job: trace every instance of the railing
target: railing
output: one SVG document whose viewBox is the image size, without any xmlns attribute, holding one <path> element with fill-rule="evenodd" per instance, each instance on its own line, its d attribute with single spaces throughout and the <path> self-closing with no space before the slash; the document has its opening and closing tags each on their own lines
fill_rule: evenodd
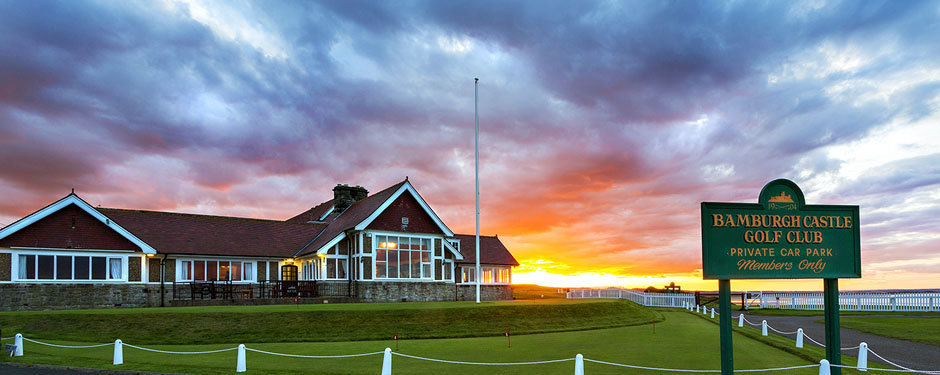
<svg viewBox="0 0 940 375">
<path fill-rule="evenodd" d="M 695 304 L 695 298 L 693 294 L 685 293 L 649 293 L 617 288 L 610 288 L 606 289 L 572 289 L 567 294 L 567 299 L 598 298 L 627 299 L 643 306 L 662 307 L 683 307 L 688 304 Z"/>
<path fill-rule="evenodd" d="M 230 281 L 206 281 L 173 283 L 173 300 L 182 300 L 225 299 L 231 300 L 263 298 L 267 299 L 290 298 L 347 297 L 351 295 L 351 289 L 348 281 L 292 281 L 276 280 L 274 281 L 263 281 L 255 283 L 234 283 Z"/>
<path fill-rule="evenodd" d="M 839 293 L 839 309 L 843 311 L 940 311 L 940 293 L 936 292 L 902 293 Z M 823 293 L 805 292 L 807 293 L 763 293 L 758 304 L 751 308 L 769 308 L 807 310 L 824 310 L 824 300 Z"/>
</svg>

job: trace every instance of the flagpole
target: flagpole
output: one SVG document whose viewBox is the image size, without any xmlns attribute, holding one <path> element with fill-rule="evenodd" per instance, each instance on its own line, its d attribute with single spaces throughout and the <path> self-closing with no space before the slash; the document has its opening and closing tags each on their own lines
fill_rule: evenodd
<svg viewBox="0 0 940 375">
<path fill-rule="evenodd" d="M 475 259 L 476 303 L 480 303 L 480 281 L 481 277 L 480 260 L 480 220 L 479 197 L 479 130 L 478 107 L 478 78 L 474 78 L 474 90 L 475 130 L 475 182 L 476 188 L 475 192 L 476 202 L 476 224 L 475 253 Z"/>
</svg>

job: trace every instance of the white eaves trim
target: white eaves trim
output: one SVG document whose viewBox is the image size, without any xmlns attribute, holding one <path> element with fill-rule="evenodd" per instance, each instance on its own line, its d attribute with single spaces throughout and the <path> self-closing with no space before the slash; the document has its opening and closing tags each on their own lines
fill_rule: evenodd
<svg viewBox="0 0 940 375">
<path fill-rule="evenodd" d="M 327 243 L 315 252 L 318 255 L 322 254 L 324 255 L 334 246 L 340 241 L 347 237 L 344 231 L 332 239 Z"/>
<path fill-rule="evenodd" d="M 455 253 L 456 260 L 463 260 L 464 258 L 460 252 L 450 244 L 450 242 L 445 238 L 442 242 L 444 248 L 449 249 L 454 255 Z"/>
<path fill-rule="evenodd" d="M 370 224 L 404 192 L 406 191 L 410 192 L 422 208 L 434 221 L 447 237 L 453 237 L 454 233 L 447 227 L 433 211 L 407 180 L 406 182 L 377 209 L 367 218 L 355 226 L 355 230 L 364 230 Z"/>
<path fill-rule="evenodd" d="M 74 204 L 104 224 L 136 245 L 140 247 L 143 252 L 147 254 L 155 254 L 158 252 L 149 245 L 104 215 L 89 204 L 74 194 L 69 195 L 50 205 L 28 216 L 23 218 L 0 230 L 0 240 L 66 207 L 71 204 Z"/>
</svg>

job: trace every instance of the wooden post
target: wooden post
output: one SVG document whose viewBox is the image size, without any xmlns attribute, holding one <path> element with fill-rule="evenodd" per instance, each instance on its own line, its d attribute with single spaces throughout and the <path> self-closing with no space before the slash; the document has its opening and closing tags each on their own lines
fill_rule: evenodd
<svg viewBox="0 0 940 375">
<path fill-rule="evenodd" d="M 824 279 L 825 330 L 826 332 L 826 354 L 828 362 L 827 365 L 841 365 L 841 345 L 839 315 L 839 302 L 838 279 L 830 279 Z M 841 375 L 841 367 L 831 367 L 831 375 Z"/>
<path fill-rule="evenodd" d="M 721 360 L 721 375 L 729 375 L 733 374 L 733 352 L 731 310 L 730 287 L 730 280 L 719 280 L 719 306 L 720 338 Z"/>
</svg>

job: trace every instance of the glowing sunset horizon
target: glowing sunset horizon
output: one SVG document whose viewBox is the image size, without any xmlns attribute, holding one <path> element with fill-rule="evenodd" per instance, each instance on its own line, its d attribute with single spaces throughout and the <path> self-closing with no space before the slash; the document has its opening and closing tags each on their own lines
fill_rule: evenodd
<svg viewBox="0 0 940 375">
<path fill-rule="evenodd" d="M 285 220 L 327 200 L 336 184 L 361 185 L 373 193 L 407 178 L 454 233 L 474 233 L 474 77 L 479 77 L 481 235 L 497 235 L 522 265 L 513 270 L 513 283 L 565 287 L 661 287 L 673 281 L 685 290 L 717 290 L 717 281 L 702 280 L 701 202 L 756 203 L 762 185 L 782 177 L 802 186 L 807 203 L 860 206 L 862 279 L 843 279 L 842 290 L 940 288 L 940 50 L 928 29 L 940 21 L 940 6 L 927 2 L 768 3 L 416 2 L 256 4 L 205 0 L 170 0 L 144 3 L 52 2 L 5 2 L 0 6 L 0 165 L 0 228 L 74 191 L 94 206 Z M 822 290 L 821 280 L 733 281 L 734 290 Z M 775 202 L 790 203 L 793 197 L 780 195 Z"/>
</svg>

